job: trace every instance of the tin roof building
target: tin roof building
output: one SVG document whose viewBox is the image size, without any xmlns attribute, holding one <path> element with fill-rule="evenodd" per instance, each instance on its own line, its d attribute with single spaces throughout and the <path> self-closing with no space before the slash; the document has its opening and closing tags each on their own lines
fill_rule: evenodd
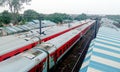
<svg viewBox="0 0 120 72">
<path fill-rule="evenodd" d="M 117 30 L 113 28 L 105 27 L 100 27 L 99 31 L 98 32 L 97 37 L 92 41 L 85 57 L 82 65 L 79 71 L 80 72 L 120 72 L 120 30 Z"/>
</svg>

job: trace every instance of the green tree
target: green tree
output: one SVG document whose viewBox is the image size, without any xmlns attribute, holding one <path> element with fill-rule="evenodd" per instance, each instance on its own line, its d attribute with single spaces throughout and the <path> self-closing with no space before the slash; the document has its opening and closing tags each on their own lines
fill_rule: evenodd
<svg viewBox="0 0 120 72">
<path fill-rule="evenodd" d="M 38 19 L 40 14 L 33 10 L 28 10 L 24 11 L 24 15 L 23 13 L 24 18 L 26 21 L 30 21 L 34 19 Z"/>
<path fill-rule="evenodd" d="M 104 16 L 108 18 L 116 21 L 119 22 L 120 25 L 120 15 L 105 15 L 107 16 Z"/>
<path fill-rule="evenodd" d="M 4 26 L 2 24 L 2 17 L 1 16 L 2 14 L 0 12 L 0 27 Z"/>
<path fill-rule="evenodd" d="M 4 26 L 3 25 L 0 19 L 0 27 Z"/>
<path fill-rule="evenodd" d="M 84 14 L 79 15 L 74 19 L 76 20 L 84 20 L 88 18 L 86 14 L 82 13 Z"/>
<path fill-rule="evenodd" d="M 18 14 L 20 10 L 24 8 L 23 5 L 23 4 L 27 4 L 32 0 L 0 0 L 0 6 L 8 6 L 10 11 L 11 11 L 12 16 L 13 20 L 13 23 L 16 23 L 17 21 L 17 17 L 16 17 Z"/>
<path fill-rule="evenodd" d="M 0 27 L 3 27 L 2 23 L 0 21 Z"/>
<path fill-rule="evenodd" d="M 69 15 L 60 13 L 55 13 L 53 14 L 52 14 L 45 16 L 45 19 L 52 21 L 56 23 L 62 23 L 64 19 L 65 20 L 71 20 L 72 19 Z"/>
<path fill-rule="evenodd" d="M 11 15 L 8 11 L 4 11 L 4 13 L 3 11 L 0 17 L 1 22 L 5 24 L 9 24 L 11 20 Z"/>
</svg>

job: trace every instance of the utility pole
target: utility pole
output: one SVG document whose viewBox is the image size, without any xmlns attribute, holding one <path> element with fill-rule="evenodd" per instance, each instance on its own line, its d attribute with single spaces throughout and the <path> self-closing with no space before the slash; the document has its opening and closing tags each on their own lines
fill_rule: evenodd
<svg viewBox="0 0 120 72">
<path fill-rule="evenodd" d="M 68 24 L 68 28 L 70 28 L 70 21 Z"/>
<path fill-rule="evenodd" d="M 39 16 L 39 26 L 40 36 L 42 31 L 41 29 L 41 25 L 42 21 L 41 23 L 42 18 L 43 17 Z"/>
</svg>

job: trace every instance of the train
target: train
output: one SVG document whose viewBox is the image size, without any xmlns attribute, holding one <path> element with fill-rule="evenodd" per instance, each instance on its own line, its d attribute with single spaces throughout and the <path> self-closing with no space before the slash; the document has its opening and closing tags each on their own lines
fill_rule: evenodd
<svg viewBox="0 0 120 72">
<path fill-rule="evenodd" d="M 48 31 L 44 31 L 45 34 L 39 35 L 39 33 L 35 33 L 34 36 L 32 33 L 32 36 L 27 35 L 27 38 L 26 35 L 24 35 L 16 36 L 16 37 L 11 35 L 11 36 L 4 37 L 0 38 L 0 46 L 1 44 L 0 49 L 0 62 L 5 60 L 20 53 L 30 49 L 34 47 L 39 43 L 42 41 L 43 42 L 45 42 L 54 38 L 65 33 L 75 29 L 89 22 L 91 20 L 85 20 L 87 21 L 83 21 L 80 25 L 79 23 L 76 25 L 72 24 L 74 25 L 69 28 L 65 25 L 66 26 L 55 26 L 51 28 L 50 26 L 48 29 Z M 37 31 L 39 32 L 38 29 Z"/>
<path fill-rule="evenodd" d="M 66 54 L 79 39 L 87 33 L 87 31 L 88 31 L 95 25 L 96 21 L 94 20 L 93 20 L 88 23 L 81 26 L 75 29 L 58 36 L 50 40 L 37 45 L 38 46 L 33 47 L 33 48 L 16 55 L 8 59 L 1 62 L 0 65 L 0 72 L 48 72 L 52 67 L 56 65 L 59 60 Z"/>
</svg>

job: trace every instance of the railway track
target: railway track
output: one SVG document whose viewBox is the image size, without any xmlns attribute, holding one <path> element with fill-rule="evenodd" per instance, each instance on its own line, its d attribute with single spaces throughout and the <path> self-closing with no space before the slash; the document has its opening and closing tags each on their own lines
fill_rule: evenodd
<svg viewBox="0 0 120 72">
<path fill-rule="evenodd" d="M 90 30 L 90 31 L 87 32 L 86 35 L 83 36 L 72 48 L 58 63 L 55 67 L 50 70 L 50 72 L 78 72 L 80 68 L 81 65 L 86 53 L 89 46 L 90 42 L 93 38 L 93 34 L 94 32 Z"/>
</svg>

